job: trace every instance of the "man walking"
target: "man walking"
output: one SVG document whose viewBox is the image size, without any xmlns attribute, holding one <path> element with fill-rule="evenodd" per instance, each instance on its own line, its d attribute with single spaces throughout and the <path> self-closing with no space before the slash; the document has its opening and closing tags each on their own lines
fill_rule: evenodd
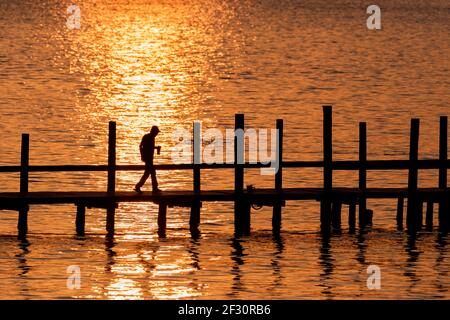
<svg viewBox="0 0 450 320">
<path fill-rule="evenodd" d="M 155 147 L 155 139 L 160 131 L 157 126 L 153 126 L 150 132 L 143 137 L 140 145 L 140 149 L 141 159 L 145 164 L 145 171 L 141 179 L 136 185 L 134 191 L 141 193 L 141 188 L 147 180 L 150 175 L 151 177 L 153 193 L 156 193 L 162 191 L 158 188 L 158 184 L 156 176 L 156 172 L 153 165 L 154 154 L 154 150 L 157 149 L 158 156 L 160 154 L 161 146 Z"/>
</svg>

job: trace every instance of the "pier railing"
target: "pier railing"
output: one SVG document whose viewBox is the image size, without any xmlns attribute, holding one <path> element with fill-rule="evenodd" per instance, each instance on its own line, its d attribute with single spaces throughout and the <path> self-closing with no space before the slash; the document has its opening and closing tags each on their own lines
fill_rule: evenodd
<svg viewBox="0 0 450 320">
<path fill-rule="evenodd" d="M 288 197 L 284 194 L 283 181 L 283 169 L 294 168 L 323 168 L 323 187 L 317 195 L 321 203 L 321 225 L 323 230 L 327 230 L 330 225 L 337 228 L 340 226 L 341 205 L 347 201 L 349 205 L 349 228 L 355 228 L 355 206 L 359 205 L 359 226 L 363 227 L 370 222 L 371 212 L 367 208 L 367 198 L 373 194 L 367 186 L 367 171 L 376 170 L 408 170 L 408 183 L 404 193 L 399 189 L 378 190 L 378 197 L 390 197 L 394 194 L 406 194 L 407 201 L 407 225 L 409 230 L 416 230 L 422 226 L 422 204 L 427 201 L 427 212 L 426 221 L 427 227 L 432 227 L 433 203 L 439 203 L 439 221 L 441 227 L 448 228 L 450 219 L 447 174 L 450 164 L 448 157 L 448 116 L 440 116 L 439 145 L 439 157 L 435 159 L 419 159 L 419 119 L 411 119 L 409 151 L 409 158 L 405 160 L 367 160 L 367 125 L 364 121 L 359 124 L 359 150 L 358 160 L 333 161 L 332 131 L 332 106 L 323 106 L 323 161 L 283 161 L 283 120 L 277 119 L 276 126 L 279 136 L 277 149 L 279 153 L 279 168 L 275 175 L 273 192 L 263 204 L 273 206 L 273 227 L 275 232 L 281 228 L 281 208 Z M 118 200 L 113 198 L 116 191 L 116 172 L 121 171 L 144 171 L 144 165 L 121 165 L 116 163 L 116 122 L 109 122 L 108 160 L 106 165 L 30 165 L 29 160 L 30 138 L 29 134 L 22 134 L 21 155 L 21 166 L 0 166 L 0 173 L 20 173 L 20 178 L 18 207 L 19 213 L 19 230 L 25 228 L 29 201 L 29 173 L 40 172 L 107 172 L 107 187 L 105 200 L 108 211 L 107 220 L 108 231 L 114 230 L 114 209 Z M 195 163 L 183 164 L 154 164 L 155 170 L 192 170 L 193 174 L 192 190 L 186 190 L 194 193 L 190 200 L 191 214 L 191 225 L 199 225 L 201 202 L 206 200 L 201 200 L 201 171 L 213 169 L 234 169 L 234 180 L 233 199 L 235 203 L 235 229 L 246 234 L 250 231 L 250 213 L 252 202 L 252 192 L 244 190 L 244 170 L 267 167 L 271 164 L 251 163 L 242 163 L 242 159 L 238 159 L 237 145 L 244 142 L 244 137 L 235 136 L 234 163 L 216 164 Z M 347 189 L 350 197 L 337 198 L 333 182 L 333 172 L 340 170 L 359 171 L 358 188 Z M 434 190 L 429 189 L 424 194 L 418 187 L 418 171 L 431 169 L 438 170 L 438 184 Z M 404 196 L 398 196 L 397 221 L 400 228 L 403 222 L 403 214 Z M 148 199 L 160 202 L 160 219 L 165 220 L 166 205 L 163 194 L 158 197 Z M 244 114 L 236 114 L 235 119 L 235 129 L 244 129 Z M 0 193 L 0 210 L 11 206 L 2 206 L 2 202 L 16 195 L 10 193 Z M 198 153 L 200 146 L 193 143 L 193 161 Z M 297 187 L 298 194 L 306 191 Z M 172 196 L 170 202 L 175 203 L 176 199 Z M 81 218 L 84 226 L 84 213 Z M 79 202 L 84 202 L 81 195 Z M 343 195 L 342 187 L 339 194 Z"/>
</svg>

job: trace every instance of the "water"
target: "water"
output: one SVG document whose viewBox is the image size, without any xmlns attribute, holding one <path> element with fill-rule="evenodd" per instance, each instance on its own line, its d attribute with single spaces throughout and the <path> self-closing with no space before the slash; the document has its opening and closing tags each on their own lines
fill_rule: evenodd
<svg viewBox="0 0 450 320">
<path fill-rule="evenodd" d="M 378 1 L 382 14 L 382 31 L 368 31 L 365 1 L 220 1 L 216 0 L 174 1 L 76 1 L 81 10 L 81 30 L 68 30 L 66 23 L 68 2 L 0 0 L 0 133 L 1 165 L 18 165 L 20 157 L 20 133 L 31 133 L 31 164 L 106 164 L 107 122 L 118 121 L 118 164 L 139 164 L 139 139 L 155 123 L 162 129 L 157 142 L 164 147 L 157 163 L 170 163 L 173 129 L 190 128 L 194 120 L 202 120 L 204 128 L 232 128 L 236 111 L 246 113 L 246 126 L 254 128 L 274 128 L 276 118 L 284 118 L 286 160 L 321 160 L 321 105 L 334 104 L 334 151 L 336 160 L 356 159 L 358 121 L 368 121 L 368 159 L 406 159 L 408 150 L 409 118 L 421 117 L 420 158 L 437 158 L 439 115 L 449 115 L 449 1 Z M 348 235 L 345 222 L 343 233 L 326 240 L 320 234 L 317 202 L 290 202 L 283 212 L 283 234 L 278 240 L 271 236 L 270 208 L 252 213 L 252 237 L 233 239 L 233 209 L 229 204 L 205 203 L 202 210 L 201 239 L 190 238 L 187 209 L 169 208 L 167 240 L 156 237 L 156 206 L 149 204 L 122 204 L 117 212 L 115 239 L 105 239 L 105 212 L 96 208 L 88 211 L 85 238 L 74 237 L 74 206 L 33 206 L 29 216 L 30 235 L 24 243 L 15 239 L 17 212 L 2 211 L 0 217 L 0 299 L 86 298 L 121 299 L 213 298 L 272 299 L 449 298 L 449 266 L 448 238 L 435 231 L 419 233 L 417 240 L 395 230 L 395 203 L 391 201 L 368 201 L 374 212 L 374 226 L 364 234 Z M 96 173 L 31 174 L 30 190 L 105 190 L 106 175 Z M 286 170 L 285 186 L 321 186 L 321 170 Z M 407 178 L 402 172 L 368 172 L 368 186 L 404 186 Z M 191 188 L 191 172 L 157 173 L 164 190 Z M 201 176 L 204 189 L 232 188 L 231 170 L 217 173 L 206 171 Z M 381 290 L 367 290 L 367 266 L 379 265 L 382 276 Z M 67 267 L 73 264 L 81 267 L 81 289 L 67 289 Z M 130 190 L 141 173 L 127 172 L 118 174 L 117 189 Z M 272 187 L 273 177 L 261 177 L 258 171 L 246 172 L 246 182 L 261 187 Z M 1 192 L 18 190 L 18 174 L 0 174 Z M 355 172 L 335 173 L 336 186 L 354 186 L 358 178 Z M 420 172 L 420 186 L 437 186 L 436 171 Z"/>
</svg>

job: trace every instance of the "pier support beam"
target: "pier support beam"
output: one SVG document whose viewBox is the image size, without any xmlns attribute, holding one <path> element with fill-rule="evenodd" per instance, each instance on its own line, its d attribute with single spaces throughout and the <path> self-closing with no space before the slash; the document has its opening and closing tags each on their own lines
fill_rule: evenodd
<svg viewBox="0 0 450 320">
<path fill-rule="evenodd" d="M 114 202 L 113 204 L 109 204 L 107 208 L 106 227 L 106 228 L 108 235 L 110 235 L 114 234 L 115 228 L 115 213 L 116 205 Z"/>
<path fill-rule="evenodd" d="M 202 205 L 201 202 L 196 201 L 192 204 L 191 208 L 190 219 L 189 225 L 190 223 L 190 231 L 193 236 L 197 236 L 199 233 L 200 217 L 200 213 Z"/>
<path fill-rule="evenodd" d="M 20 180 L 20 196 L 26 196 L 28 192 L 29 182 L 29 134 L 22 134 L 21 147 L 21 157 Z M 19 208 L 18 219 L 18 238 L 23 240 L 26 236 L 28 231 L 28 217 L 29 205 L 24 201 Z"/>
<path fill-rule="evenodd" d="M 433 201 L 429 200 L 427 203 L 426 216 L 426 229 L 427 231 L 431 231 L 433 228 L 433 205 L 434 205 Z"/>
<path fill-rule="evenodd" d="M 158 233 L 159 237 L 163 238 L 166 237 L 167 214 L 167 204 L 165 203 L 161 203 L 159 204 L 158 219 Z"/>
<path fill-rule="evenodd" d="M 21 239 L 27 238 L 26 237 L 28 230 L 28 215 L 29 207 L 28 205 L 24 205 L 19 209 L 18 220 L 18 238 Z"/>
<path fill-rule="evenodd" d="M 276 150 L 277 153 L 276 156 L 278 160 L 278 170 L 275 175 L 275 190 L 278 192 L 282 192 L 283 186 L 283 144 L 284 128 L 284 124 L 282 119 L 277 119 L 276 124 L 277 133 L 278 139 L 277 138 L 278 144 Z M 274 203 L 273 207 L 272 226 L 272 230 L 275 235 L 279 234 L 281 230 L 282 212 L 282 203 L 281 198 L 279 202 Z"/>
<path fill-rule="evenodd" d="M 397 208 L 397 213 L 396 217 L 397 225 L 397 230 L 401 231 L 402 229 L 403 231 L 403 220 L 404 202 L 404 198 L 400 197 L 399 199 L 398 197 Z"/>
<path fill-rule="evenodd" d="M 246 200 L 243 193 L 244 185 L 244 154 L 245 150 L 244 145 L 244 114 L 235 114 L 235 125 L 234 148 L 234 159 L 235 181 L 234 191 L 235 193 L 234 216 L 235 233 L 238 237 L 243 233 L 246 228 L 245 224 L 251 220 L 245 216 L 247 211 L 245 202 Z"/>
<path fill-rule="evenodd" d="M 282 207 L 281 204 L 275 204 L 273 207 L 272 226 L 272 230 L 274 234 L 279 234 L 281 231 L 282 211 Z"/>
<path fill-rule="evenodd" d="M 320 214 L 321 222 L 321 231 L 327 233 L 330 231 L 331 213 L 331 202 L 332 180 L 333 175 L 332 174 L 332 106 L 323 106 L 323 163 L 324 161 L 323 177 L 324 193 L 321 202 Z"/>
<path fill-rule="evenodd" d="M 418 155 L 419 135 L 419 131 L 420 119 L 411 119 L 410 138 L 409 162 L 408 183 L 408 192 L 407 215 L 407 227 L 408 231 L 414 232 L 418 230 L 419 203 L 417 194 L 418 182 Z"/>
<path fill-rule="evenodd" d="M 349 231 L 350 233 L 354 233 L 355 232 L 356 218 L 356 203 L 352 201 L 349 205 L 348 223 L 349 227 Z"/>
<path fill-rule="evenodd" d="M 333 229 L 338 230 L 342 229 L 341 228 L 341 217 L 342 203 L 339 201 L 334 201 L 332 205 L 332 225 Z"/>
<path fill-rule="evenodd" d="M 76 232 L 78 236 L 84 236 L 85 234 L 85 217 L 86 209 L 85 205 L 81 204 L 78 204 L 77 206 L 76 219 Z"/>
<path fill-rule="evenodd" d="M 367 126 L 366 122 L 360 122 L 359 125 L 359 159 L 360 163 L 359 174 L 359 188 L 362 193 L 366 192 L 367 184 Z M 362 229 L 368 224 L 366 213 L 367 213 L 367 200 L 363 193 L 359 199 L 359 228 Z"/>
<path fill-rule="evenodd" d="M 419 199 L 418 202 L 417 222 L 417 230 L 421 230 L 423 226 L 423 211 L 424 203 L 423 199 Z"/>
<path fill-rule="evenodd" d="M 448 151 L 448 117 L 443 115 L 440 119 L 439 147 L 439 189 L 447 190 L 447 164 L 446 166 Z M 448 200 L 448 196 L 445 195 L 440 198 L 438 210 L 439 226 L 440 230 L 444 231 L 448 231 L 450 224 L 450 201 Z"/>
</svg>

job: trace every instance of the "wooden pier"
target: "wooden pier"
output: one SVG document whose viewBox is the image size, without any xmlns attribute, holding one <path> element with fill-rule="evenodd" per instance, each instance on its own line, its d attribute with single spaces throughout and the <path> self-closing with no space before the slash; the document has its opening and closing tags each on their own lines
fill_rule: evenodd
<svg viewBox="0 0 450 320">
<path fill-rule="evenodd" d="M 287 201 L 315 200 L 320 202 L 320 221 L 322 233 L 340 229 L 342 205 L 348 205 L 348 226 L 351 233 L 356 230 L 356 207 L 358 206 L 358 225 L 361 230 L 372 221 L 373 211 L 367 208 L 367 199 L 376 198 L 393 198 L 398 200 L 397 211 L 397 221 L 398 229 L 402 229 L 404 220 L 404 204 L 407 200 L 406 225 L 408 232 L 415 232 L 423 228 L 423 207 L 426 202 L 425 227 L 430 231 L 433 227 L 433 217 L 434 203 L 438 206 L 439 229 L 444 232 L 448 231 L 450 224 L 450 190 L 447 185 L 447 172 L 450 162 L 447 157 L 448 149 L 448 119 L 445 115 L 440 118 L 439 145 L 439 158 L 434 160 L 419 160 L 419 119 L 411 119 L 409 160 L 367 160 L 367 126 L 365 122 L 359 124 L 359 159 L 354 161 L 333 161 L 332 138 L 332 106 L 323 106 L 323 161 L 283 161 L 283 119 L 276 120 L 279 138 L 280 167 L 274 177 L 274 189 L 244 189 L 244 169 L 254 169 L 266 167 L 270 165 L 244 163 L 237 157 L 242 156 L 237 150 L 238 143 L 243 143 L 244 137 L 235 136 L 235 153 L 234 163 L 220 164 L 198 164 L 200 146 L 193 144 L 193 164 L 177 164 L 155 165 L 155 170 L 191 170 L 193 174 L 193 190 L 164 191 L 154 194 L 150 192 L 141 193 L 118 191 L 116 187 L 116 171 L 144 171 L 144 165 L 117 165 L 116 160 L 116 122 L 109 122 L 108 157 L 108 165 L 73 165 L 33 166 L 29 164 L 29 154 L 30 140 L 28 134 L 22 134 L 21 157 L 21 166 L 0 166 L 0 173 L 20 173 L 20 192 L 0 192 L 0 210 L 18 210 L 18 233 L 20 238 L 26 237 L 28 226 L 28 212 L 31 205 L 46 204 L 74 204 L 77 208 L 75 225 L 77 235 L 85 235 L 85 218 L 86 208 L 106 208 L 106 229 L 109 235 L 114 233 L 115 211 L 120 202 L 152 202 L 159 205 L 158 216 L 159 236 L 164 237 L 166 233 L 167 207 L 190 207 L 191 211 L 189 224 L 193 235 L 199 232 L 202 202 L 234 202 L 234 212 L 235 232 L 237 236 L 249 234 L 251 229 L 251 209 L 253 205 L 273 207 L 272 225 L 274 234 L 281 232 L 282 210 Z M 94 171 L 107 173 L 107 190 L 103 192 L 29 192 L 29 172 L 75 172 L 77 171 Z M 323 168 L 323 188 L 283 188 L 283 172 L 291 168 Z M 408 178 L 408 185 L 402 188 L 367 188 L 367 174 L 368 170 L 407 170 Z M 201 189 L 201 170 L 234 169 L 234 190 L 210 190 L 206 191 Z M 339 188 L 333 186 L 333 172 L 337 170 L 357 170 L 359 174 L 359 185 L 354 188 Z M 418 188 L 418 170 L 438 170 L 439 179 L 437 188 Z M 235 118 L 235 129 L 244 129 L 244 114 L 237 114 Z M 194 123 L 194 133 L 199 129 Z"/>
</svg>

